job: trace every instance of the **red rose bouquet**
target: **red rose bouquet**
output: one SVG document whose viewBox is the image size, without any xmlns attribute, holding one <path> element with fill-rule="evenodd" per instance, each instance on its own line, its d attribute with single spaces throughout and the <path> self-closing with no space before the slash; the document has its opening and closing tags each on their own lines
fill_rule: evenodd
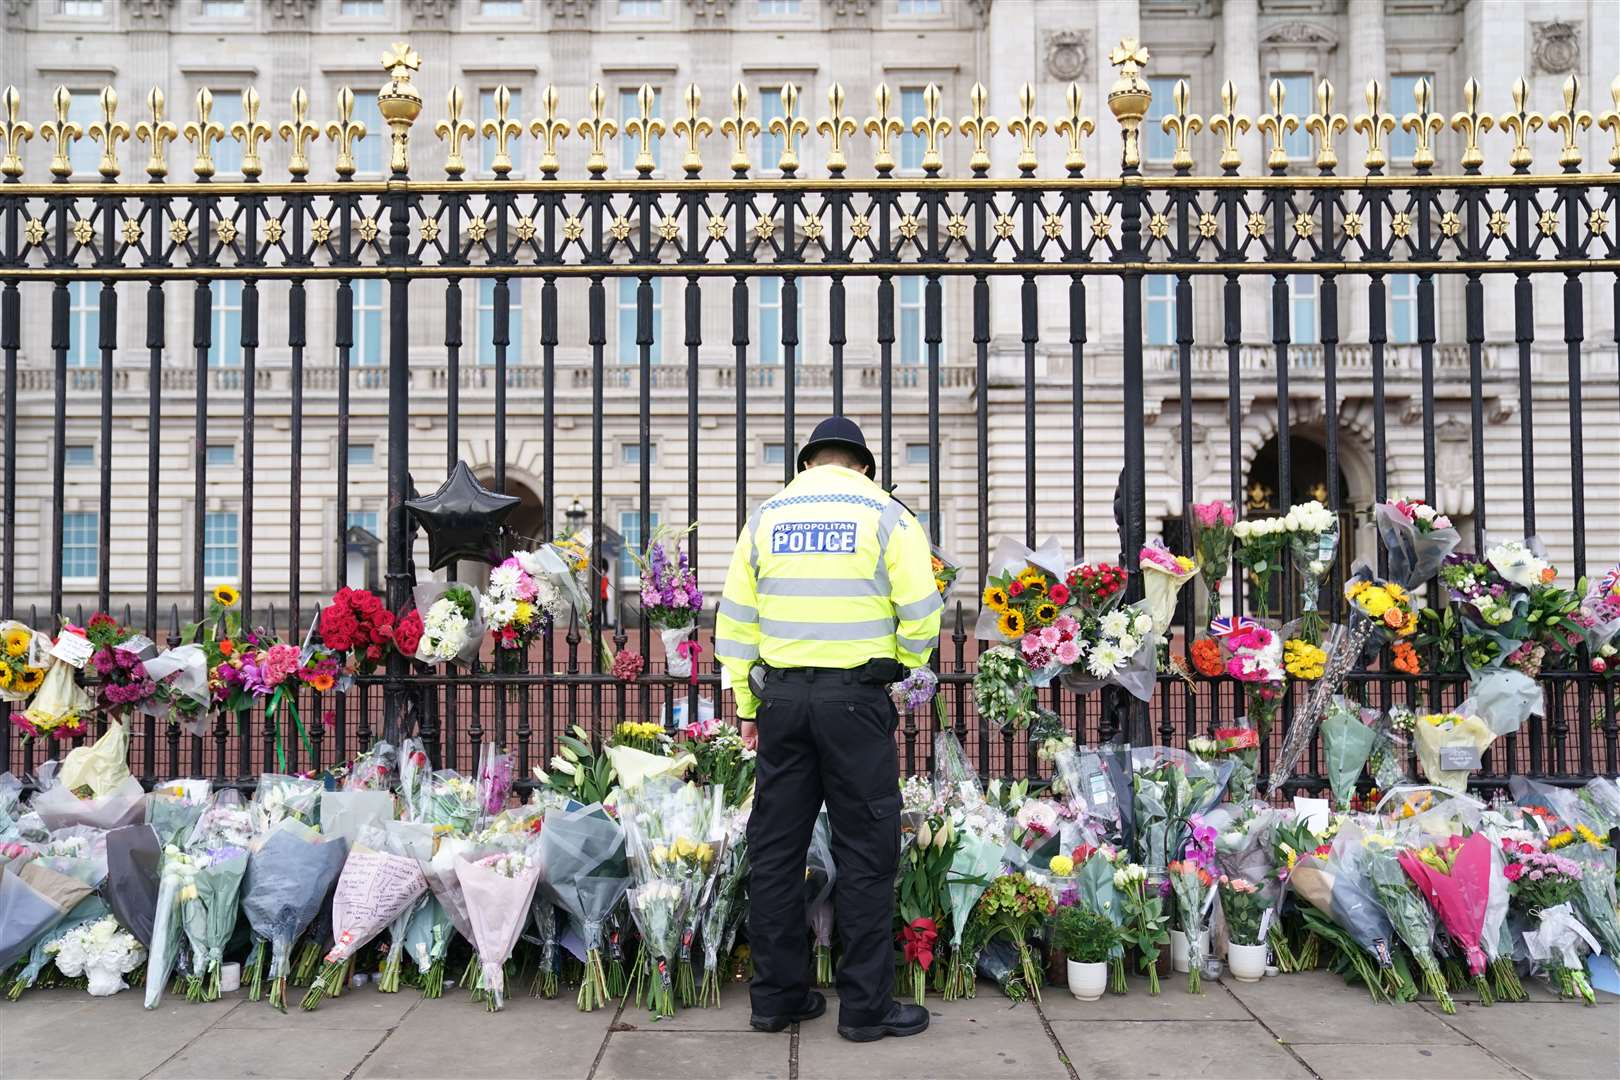
<svg viewBox="0 0 1620 1080">
<path fill-rule="evenodd" d="M 387 647 L 393 643 L 396 628 L 394 617 L 378 597 L 368 591 L 344 587 L 339 589 L 320 616 L 320 632 L 323 645 L 334 653 L 348 654 L 350 669 L 361 674 L 372 673 L 385 657 Z"/>
</svg>

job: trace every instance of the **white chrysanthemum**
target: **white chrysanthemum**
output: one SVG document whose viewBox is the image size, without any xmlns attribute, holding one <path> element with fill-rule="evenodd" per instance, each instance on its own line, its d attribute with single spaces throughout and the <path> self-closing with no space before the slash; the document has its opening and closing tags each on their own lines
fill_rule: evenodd
<svg viewBox="0 0 1620 1080">
<path fill-rule="evenodd" d="M 1114 673 L 1125 658 L 1118 647 L 1105 643 L 1100 643 L 1092 649 L 1087 659 L 1088 670 L 1095 678 L 1106 678 Z"/>
<path fill-rule="evenodd" d="M 1116 610 L 1104 615 L 1099 621 L 1099 626 L 1103 635 L 1116 639 L 1127 633 L 1130 627 L 1129 616 L 1124 611 Z"/>
<path fill-rule="evenodd" d="M 515 598 L 515 593 L 521 581 L 521 570 L 514 566 L 498 566 L 492 570 L 489 583 L 490 593 L 498 600 L 506 600 Z"/>
</svg>

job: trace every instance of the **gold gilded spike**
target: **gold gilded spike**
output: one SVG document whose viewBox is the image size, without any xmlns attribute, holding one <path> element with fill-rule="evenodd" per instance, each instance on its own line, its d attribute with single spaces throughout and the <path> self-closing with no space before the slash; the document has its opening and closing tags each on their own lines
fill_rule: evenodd
<svg viewBox="0 0 1620 1080">
<path fill-rule="evenodd" d="M 140 121 L 135 128 L 135 138 L 150 143 L 149 157 L 145 169 L 147 175 L 155 179 L 166 176 L 168 169 L 166 161 L 166 143 L 175 141 L 179 136 L 179 130 L 177 126 L 164 118 L 165 98 L 162 90 L 154 86 L 146 96 L 151 119 Z"/>
<path fill-rule="evenodd" d="M 1070 82 L 1065 93 L 1066 113 L 1054 125 L 1054 132 L 1067 138 L 1068 146 L 1065 161 L 1065 169 L 1072 171 L 1081 171 L 1085 166 L 1082 138 L 1094 134 L 1095 124 L 1092 118 L 1082 115 L 1083 94 L 1078 82 Z"/>
<path fill-rule="evenodd" d="M 867 135 L 876 136 L 878 144 L 875 159 L 875 167 L 880 173 L 892 170 L 896 164 L 891 148 L 891 139 L 904 131 L 901 121 L 892 115 L 893 100 L 891 92 L 886 83 L 880 83 L 873 94 L 877 115 L 867 118 L 864 129 Z"/>
<path fill-rule="evenodd" d="M 1477 169 L 1484 164 L 1485 158 L 1479 146 L 1479 134 L 1490 130 L 1493 124 L 1492 117 L 1487 113 L 1482 113 L 1478 110 L 1480 87 L 1476 79 L 1468 78 L 1463 89 L 1465 109 L 1454 114 L 1451 120 L 1452 129 L 1463 133 L 1465 137 L 1465 147 L 1459 163 L 1466 169 Z"/>
<path fill-rule="evenodd" d="M 599 83 L 593 84 L 587 99 L 592 116 L 580 119 L 575 128 L 580 137 L 589 140 L 590 149 L 587 165 L 588 171 L 594 176 L 599 176 L 607 171 L 608 165 L 605 152 L 605 141 L 616 135 L 619 130 L 614 120 L 605 116 L 606 96 Z"/>
<path fill-rule="evenodd" d="M 1572 74 L 1565 80 L 1562 90 L 1564 109 L 1553 113 L 1546 118 L 1546 125 L 1549 129 L 1562 132 L 1563 142 L 1558 161 L 1561 166 L 1568 168 L 1578 167 L 1582 161 L 1582 154 L 1578 144 L 1578 131 L 1592 127 L 1593 119 L 1591 112 L 1578 107 L 1580 84 L 1578 76 Z"/>
<path fill-rule="evenodd" d="M 556 152 L 558 140 L 567 138 L 571 131 L 569 122 L 557 116 L 560 105 L 560 95 L 554 84 L 548 84 L 541 96 L 542 116 L 531 123 L 530 132 L 542 140 L 542 151 L 539 167 L 542 174 L 548 177 L 555 176 L 561 166 Z"/>
<path fill-rule="evenodd" d="M 510 140 L 522 135 L 523 125 L 509 117 L 511 94 L 509 88 L 503 84 L 494 89 L 493 100 L 496 114 L 494 118 L 483 120 L 482 133 L 485 137 L 494 139 L 495 154 L 490 166 L 491 171 L 499 177 L 504 177 L 512 171 L 513 163 L 509 148 Z"/>
<path fill-rule="evenodd" d="M 103 177 L 116 178 L 121 172 L 116 143 L 130 139 L 130 129 L 128 125 L 116 119 L 118 101 L 116 91 L 109 85 L 102 90 L 99 97 L 103 118 L 88 127 L 88 136 L 102 144 L 102 152 L 98 170 Z"/>
<path fill-rule="evenodd" d="M 1007 132 L 1020 138 L 1020 151 L 1016 166 L 1022 171 L 1029 172 L 1037 167 L 1036 140 L 1049 129 L 1046 120 L 1034 112 L 1036 102 L 1034 86 L 1026 81 L 1021 87 L 1018 95 L 1019 113 L 1007 123 Z"/>
<path fill-rule="evenodd" d="M 746 86 L 740 82 L 735 84 L 730 96 L 733 114 L 721 121 L 721 133 L 733 138 L 733 152 L 730 165 L 733 172 L 746 172 L 751 166 L 747 151 L 748 140 L 760 133 L 760 126 L 757 120 L 747 114 L 748 94 Z"/>
<path fill-rule="evenodd" d="M 940 149 L 941 139 L 949 134 L 952 126 L 949 120 L 939 115 L 942 102 L 942 94 L 937 84 L 929 83 L 923 93 L 925 115 L 912 123 L 912 133 L 926 138 L 922 166 L 925 171 L 937 172 L 943 165 Z"/>
<path fill-rule="evenodd" d="M 211 177 L 215 171 L 212 155 L 212 144 L 226 137 L 224 126 L 210 119 L 214 96 L 206 86 L 197 91 L 195 99 L 198 119 L 187 122 L 182 130 L 186 139 L 196 145 L 193 172 L 199 178 Z"/>
<path fill-rule="evenodd" d="M 1285 136 L 1299 128 L 1298 116 L 1283 111 L 1287 91 L 1280 79 L 1273 79 L 1268 89 L 1268 95 L 1271 111 L 1259 117 L 1256 126 L 1259 131 L 1270 136 L 1271 144 L 1267 157 L 1267 167 L 1273 170 L 1286 169 L 1289 160 L 1284 144 Z"/>
<path fill-rule="evenodd" d="M 997 133 L 1000 127 L 996 117 L 987 115 L 985 109 L 989 91 L 980 83 L 976 82 L 970 90 L 971 115 L 961 118 L 959 129 L 963 136 L 973 138 L 973 149 L 969 164 L 974 171 L 988 170 L 990 166 L 988 151 L 988 139 Z"/>
<path fill-rule="evenodd" d="M 640 115 L 623 121 L 623 129 L 626 136 L 638 138 L 640 146 L 633 166 L 640 176 L 648 176 L 657 168 L 652 152 L 652 139 L 664 135 L 666 128 L 664 122 L 652 114 L 659 98 L 650 84 L 643 84 L 638 90 L 636 99 Z"/>
<path fill-rule="evenodd" d="M 1512 112 L 1500 114 L 1496 118 L 1497 129 L 1513 134 L 1514 145 L 1509 157 L 1509 165 L 1517 169 L 1528 168 L 1532 162 L 1532 155 L 1527 142 L 1530 133 L 1542 127 L 1544 122 L 1542 115 L 1526 108 L 1528 86 L 1525 80 L 1521 77 L 1515 80 L 1511 92 L 1514 108 Z"/>
<path fill-rule="evenodd" d="M 391 81 L 379 91 L 377 97 L 379 111 L 390 130 L 390 172 L 401 176 L 409 172 L 409 133 L 423 106 L 423 100 L 412 81 L 412 73 L 420 69 L 421 56 L 405 42 L 394 42 L 380 60 L 382 66 L 389 74 Z"/>
<path fill-rule="evenodd" d="M 799 93 L 798 87 L 791 83 L 785 83 L 780 92 L 780 98 L 783 108 L 783 115 L 772 119 L 769 125 L 769 133 L 783 137 L 783 147 L 778 164 L 779 170 L 786 175 L 798 169 L 797 139 L 809 133 L 809 123 L 804 119 L 796 115 Z"/>
<path fill-rule="evenodd" d="M 831 142 L 827 163 L 828 171 L 835 176 L 841 175 L 846 169 L 848 164 L 843 145 L 845 138 L 856 133 L 857 123 L 843 114 L 846 101 L 845 92 L 841 84 L 835 82 L 828 90 L 829 115 L 821 118 L 816 125 L 816 133 L 830 138 Z"/>
<path fill-rule="evenodd" d="M 14 85 L 8 85 L 0 98 L 4 105 L 5 119 L 0 125 L 0 136 L 4 143 L 4 155 L 0 159 L 0 174 L 8 176 L 21 176 L 23 172 L 22 145 L 33 137 L 34 131 L 33 126 L 19 119 L 21 111 L 21 94 Z"/>
<path fill-rule="evenodd" d="M 279 138 L 289 143 L 290 153 L 288 164 L 289 173 L 296 177 L 307 176 L 310 167 L 307 150 L 308 142 L 320 138 L 321 130 L 318 125 L 309 123 L 307 118 L 309 99 L 306 91 L 301 87 L 295 90 L 291 98 L 293 117 L 290 121 L 283 121 L 278 128 Z"/>
<path fill-rule="evenodd" d="M 56 120 L 39 125 L 39 134 L 42 139 L 54 142 L 55 147 L 49 168 L 54 177 L 69 177 L 73 174 L 70 155 L 72 144 L 84 136 L 82 127 L 69 119 L 71 104 L 71 94 L 65 86 L 58 86 L 53 95 L 53 104 Z"/>
<path fill-rule="evenodd" d="M 1620 169 L 1620 76 L 1616 76 L 1610 87 L 1611 99 L 1615 108 L 1602 112 L 1597 121 L 1599 128 L 1610 132 L 1613 142 L 1608 158 L 1609 165 Z"/>
<path fill-rule="evenodd" d="M 1364 167 L 1370 170 L 1383 168 L 1389 162 L 1383 146 L 1383 137 L 1395 129 L 1395 117 L 1383 111 L 1384 101 L 1384 89 L 1375 79 L 1367 84 L 1365 92 L 1368 112 L 1356 116 L 1353 125 L 1355 130 L 1367 139 L 1367 148 L 1364 158 Z"/>
<path fill-rule="evenodd" d="M 1207 122 L 1210 131 L 1221 136 L 1223 140 L 1223 147 L 1219 165 L 1224 170 L 1237 170 L 1241 165 L 1241 155 L 1237 143 L 1238 136 L 1250 130 L 1252 126 L 1250 118 L 1236 112 L 1237 92 L 1235 84 L 1228 79 L 1221 88 L 1222 111 L 1210 117 Z"/>
<path fill-rule="evenodd" d="M 1187 107 L 1190 99 L 1190 89 L 1185 79 L 1178 79 L 1172 91 L 1172 101 L 1175 111 L 1161 118 L 1161 130 L 1175 135 L 1176 147 L 1172 160 L 1172 167 L 1178 170 L 1190 169 L 1194 163 L 1191 151 L 1192 136 L 1205 126 L 1202 117 L 1189 112 Z"/>
<path fill-rule="evenodd" d="M 434 130 L 437 137 L 448 144 L 444 170 L 448 176 L 459 177 L 466 172 L 466 163 L 462 148 L 463 142 L 477 135 L 477 129 L 461 117 L 466 103 L 462 89 L 458 86 L 451 89 L 446 97 L 447 117 L 436 124 Z"/>
<path fill-rule="evenodd" d="M 338 155 L 335 170 L 341 177 L 352 177 L 357 167 L 353 152 L 353 141 L 366 137 L 367 132 L 364 123 L 352 119 L 355 96 L 347 85 L 340 89 L 338 97 L 339 119 L 327 124 L 325 133 L 328 139 L 338 143 Z"/>
<path fill-rule="evenodd" d="M 1109 64 L 1119 69 L 1119 75 L 1108 92 L 1107 103 L 1123 130 L 1123 163 L 1126 168 L 1137 168 L 1140 164 L 1140 125 L 1151 104 L 1152 94 L 1151 88 L 1140 76 L 1140 67 L 1146 65 L 1151 57 L 1147 49 L 1135 38 L 1125 38 L 1109 54 Z"/>
<path fill-rule="evenodd" d="M 687 145 L 683 163 L 683 170 L 693 177 L 702 171 L 700 148 L 701 140 L 714 132 L 714 125 L 710 119 L 700 114 L 701 92 L 696 83 L 690 83 L 682 98 L 686 109 L 685 115 L 674 121 L 672 128 L 674 134 L 685 138 Z"/>
<path fill-rule="evenodd" d="M 1317 99 L 1318 111 L 1311 114 L 1305 119 L 1304 128 L 1315 140 L 1317 148 L 1314 162 L 1318 168 L 1328 170 L 1336 168 L 1338 160 L 1333 138 L 1349 129 L 1349 121 L 1343 114 L 1333 113 L 1334 89 L 1329 80 L 1323 79 L 1317 87 Z"/>
<path fill-rule="evenodd" d="M 1416 111 L 1405 115 L 1402 120 L 1402 130 L 1414 133 L 1417 138 L 1412 163 L 1415 168 L 1431 168 L 1435 163 L 1435 156 L 1430 144 L 1432 136 L 1445 128 L 1445 118 L 1440 114 L 1429 111 L 1432 105 L 1433 89 L 1431 81 L 1427 78 L 1419 78 L 1413 89 Z"/>
<path fill-rule="evenodd" d="M 256 177 L 262 174 L 263 164 L 258 144 L 272 136 L 272 128 L 258 120 L 260 98 L 256 89 L 250 86 L 242 91 L 243 120 L 232 123 L 229 134 L 243 145 L 241 172 L 246 177 Z"/>
</svg>

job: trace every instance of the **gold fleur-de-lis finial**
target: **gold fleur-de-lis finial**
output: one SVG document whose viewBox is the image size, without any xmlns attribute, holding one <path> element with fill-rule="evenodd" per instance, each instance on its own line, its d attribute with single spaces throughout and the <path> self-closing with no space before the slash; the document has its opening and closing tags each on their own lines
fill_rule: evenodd
<svg viewBox="0 0 1620 1080">
<path fill-rule="evenodd" d="M 224 126 L 210 119 L 214 96 L 206 86 L 197 91 L 195 98 L 198 119 L 186 123 L 183 129 L 184 137 L 196 146 L 193 170 L 198 179 L 210 177 L 216 172 L 212 156 L 212 144 L 226 137 Z"/>
<path fill-rule="evenodd" d="M 1479 135 L 1492 127 L 1493 121 L 1490 115 L 1479 111 L 1480 86 L 1476 79 L 1470 78 L 1464 83 L 1463 92 L 1465 109 L 1454 114 L 1451 120 L 1451 128 L 1464 134 L 1465 146 L 1459 162 L 1464 169 L 1476 170 L 1484 164 L 1485 159 L 1479 145 Z"/>
<path fill-rule="evenodd" d="M 902 122 L 892 114 L 893 102 L 892 94 L 886 83 L 880 83 L 874 92 L 875 116 L 868 117 L 863 130 L 869 136 L 875 136 L 877 140 L 877 149 L 874 165 L 881 174 L 892 170 L 896 164 L 891 147 L 891 140 L 903 132 Z"/>
<path fill-rule="evenodd" d="M 1610 86 L 1611 100 L 1614 107 L 1605 111 L 1597 119 L 1599 129 L 1611 132 L 1612 144 L 1607 163 L 1620 170 L 1620 75 L 1617 75 Z"/>
<path fill-rule="evenodd" d="M 1374 79 L 1367 84 L 1365 95 L 1368 111 L 1355 117 L 1353 124 L 1354 130 L 1364 136 L 1367 142 L 1367 148 L 1364 157 L 1364 167 L 1370 170 L 1381 169 L 1389 162 L 1383 146 L 1384 136 L 1395 129 L 1395 118 L 1384 111 L 1384 88 Z"/>
<path fill-rule="evenodd" d="M 686 139 L 686 149 L 683 161 L 683 170 L 690 175 L 694 176 L 701 172 L 702 164 L 700 149 L 702 139 L 714 132 L 714 126 L 710 118 L 700 115 L 701 91 L 696 83 L 690 83 L 682 96 L 686 114 L 675 120 L 672 126 L 673 133 Z"/>
<path fill-rule="evenodd" d="M 651 84 L 643 84 L 635 95 L 640 115 L 623 120 L 624 134 L 639 139 L 639 146 L 634 165 L 636 172 L 643 177 L 650 175 L 657 167 L 652 152 L 653 139 L 664 135 L 666 128 L 664 122 L 653 113 L 658 103 L 658 97 Z"/>
<path fill-rule="evenodd" d="M 434 130 L 437 137 L 448 145 L 444 168 L 447 175 L 457 177 L 465 174 L 466 164 L 462 148 L 464 141 L 477 135 L 477 129 L 462 116 L 465 105 L 464 93 L 458 85 L 452 88 L 447 94 L 447 117 L 436 124 Z"/>
<path fill-rule="evenodd" d="M 155 179 L 166 176 L 168 169 L 166 159 L 166 143 L 175 141 L 179 136 L 178 126 L 164 118 L 165 97 L 161 89 L 153 86 L 146 98 L 150 119 L 140 121 L 135 128 L 135 138 L 150 144 L 149 156 L 145 169 L 147 175 Z"/>
<path fill-rule="evenodd" d="M 831 139 L 827 162 L 827 166 L 830 173 L 836 177 L 844 172 L 848 164 L 844 149 L 844 139 L 856 133 L 857 125 L 853 119 L 844 115 L 846 100 L 844 88 L 835 81 L 827 92 L 830 114 L 817 121 L 816 132 Z"/>
<path fill-rule="evenodd" d="M 746 172 L 751 166 L 748 154 L 748 140 L 759 134 L 761 129 L 757 120 L 747 114 L 748 94 L 746 86 L 740 82 L 734 85 L 730 97 L 732 114 L 721 121 L 721 133 L 733 139 L 733 151 L 730 166 L 733 172 Z"/>
<path fill-rule="evenodd" d="M 310 169 L 307 146 L 309 142 L 320 137 L 321 131 L 319 126 L 308 121 L 309 98 L 304 88 L 300 87 L 294 90 L 291 100 L 293 115 L 291 121 L 283 121 L 278 127 L 278 133 L 281 139 L 289 144 L 290 152 L 288 164 L 288 172 L 297 178 L 307 175 Z"/>
<path fill-rule="evenodd" d="M 1512 135 L 1514 143 L 1509 159 L 1509 164 L 1516 169 L 1528 168 L 1532 162 L 1532 155 L 1528 143 L 1530 133 L 1542 127 L 1544 122 L 1542 115 L 1527 108 L 1528 84 L 1521 76 L 1515 80 L 1510 92 L 1514 107 L 1512 112 L 1500 114 L 1496 117 L 1496 128 Z"/>
<path fill-rule="evenodd" d="M 548 84 L 541 96 L 542 116 L 530 124 L 530 132 L 541 139 L 542 149 L 539 168 L 543 176 L 555 176 L 561 167 L 557 152 L 558 140 L 567 138 L 571 129 L 568 121 L 559 117 L 560 95 L 554 84 Z"/>
<path fill-rule="evenodd" d="M 970 158 L 969 167 L 976 172 L 988 170 L 991 164 L 988 152 L 988 140 L 1001 128 L 996 117 L 985 114 L 989 94 L 982 83 L 975 82 L 969 93 L 971 113 L 960 120 L 959 129 L 962 135 L 973 139 L 973 148 Z"/>
<path fill-rule="evenodd" d="M 1026 81 L 1020 88 L 1018 95 L 1019 113 L 1007 122 L 1007 132 L 1020 138 L 1020 149 L 1017 166 L 1021 171 L 1031 172 L 1037 167 L 1038 161 L 1036 150 L 1037 138 L 1048 130 L 1047 121 L 1034 112 L 1036 102 L 1034 85 Z"/>
<path fill-rule="evenodd" d="M 589 140 L 588 171 L 594 176 L 599 176 L 607 171 L 608 166 L 605 150 L 605 141 L 617 135 L 618 127 L 614 120 L 605 116 L 606 96 L 599 83 L 593 83 L 586 102 L 591 110 L 591 115 L 578 121 L 576 130 L 580 137 Z"/>
<path fill-rule="evenodd" d="M 0 160 L 0 174 L 8 176 L 22 176 L 23 164 L 21 153 L 23 143 L 33 138 L 33 126 L 20 119 L 21 109 L 21 94 L 14 85 L 8 85 L 0 97 L 4 107 L 5 119 L 0 124 L 0 137 L 3 137 L 4 153 Z"/>
<path fill-rule="evenodd" d="M 353 120 L 355 96 L 349 86 L 342 86 L 338 96 L 338 120 L 328 123 L 325 134 L 329 140 L 336 141 L 338 145 L 338 155 L 335 170 L 340 176 L 349 177 L 355 173 L 357 166 L 353 151 L 354 140 L 366 138 L 367 132 L 364 123 Z"/>
<path fill-rule="evenodd" d="M 1546 125 L 1549 129 L 1563 133 L 1563 143 L 1558 160 L 1560 166 L 1571 169 L 1581 165 L 1582 153 L 1578 144 L 1578 131 L 1592 127 L 1593 119 L 1591 112 L 1578 107 L 1580 84 L 1578 76 L 1572 74 L 1566 78 L 1562 88 L 1564 108 L 1549 115 L 1546 120 Z"/>
<path fill-rule="evenodd" d="M 1431 81 L 1425 77 L 1418 79 L 1413 89 L 1416 111 L 1404 115 L 1402 122 L 1402 130 L 1413 133 L 1416 139 L 1412 163 L 1415 168 L 1423 169 L 1432 167 L 1436 160 L 1431 145 L 1431 137 L 1445 128 L 1445 118 L 1440 114 L 1431 112 L 1433 89 Z"/>
<path fill-rule="evenodd" d="M 1241 155 L 1237 141 L 1239 135 L 1248 132 L 1252 126 L 1251 118 L 1236 112 L 1237 92 L 1235 84 L 1228 79 L 1221 88 L 1221 112 L 1210 116 L 1207 123 L 1210 131 L 1221 136 L 1223 140 L 1223 147 L 1219 165 L 1224 170 L 1237 170 L 1241 165 Z"/>
<path fill-rule="evenodd" d="M 798 86 L 786 82 L 779 93 L 783 111 L 781 116 L 772 118 L 769 124 L 769 133 L 781 137 L 783 147 L 777 167 L 785 175 L 798 169 L 797 140 L 810 132 L 808 121 L 796 115 L 799 95 Z"/>
<path fill-rule="evenodd" d="M 1318 109 L 1306 118 L 1303 128 L 1315 138 L 1316 146 L 1315 163 L 1319 169 L 1330 170 L 1336 168 L 1338 160 L 1333 138 L 1349 129 L 1349 120 L 1342 114 L 1333 112 L 1334 88 L 1329 80 L 1323 79 L 1318 85 L 1316 93 Z"/>
<path fill-rule="evenodd" d="M 68 177 L 72 176 L 71 149 L 73 144 L 84 136 L 82 127 L 69 119 L 71 107 L 71 94 L 65 86 L 58 86 L 53 94 L 53 106 L 55 113 L 55 120 L 41 124 L 39 128 L 40 138 L 55 143 L 49 171 L 56 177 Z"/>
<path fill-rule="evenodd" d="M 912 133 L 924 137 L 925 141 L 922 165 L 925 171 L 936 172 L 941 168 L 943 163 L 940 150 L 941 139 L 949 134 L 952 126 L 950 121 L 941 115 L 942 94 L 937 84 L 929 83 L 923 93 L 924 115 L 912 123 Z"/>
<path fill-rule="evenodd" d="M 509 148 L 510 140 L 521 135 L 523 128 L 521 123 L 509 117 L 511 94 L 508 87 L 503 84 L 497 86 L 492 96 L 496 116 L 483 120 L 481 133 L 487 138 L 493 138 L 495 153 L 490 165 L 491 170 L 497 177 L 504 177 L 511 172 L 513 164 Z"/>
<path fill-rule="evenodd" d="M 270 126 L 259 121 L 260 97 L 256 89 L 250 86 L 242 91 L 243 120 L 237 121 L 231 125 L 229 135 L 243 145 L 241 171 L 244 177 L 256 177 L 262 174 L 263 164 L 258 143 L 273 136 Z"/>
<path fill-rule="evenodd" d="M 1079 172 L 1085 168 L 1085 159 L 1082 140 L 1095 132 L 1095 124 L 1093 118 L 1082 115 L 1083 94 L 1079 82 L 1070 82 L 1065 92 L 1065 114 L 1054 123 L 1054 132 L 1067 139 L 1067 151 L 1065 159 L 1065 169 L 1071 172 Z"/>
<path fill-rule="evenodd" d="M 91 124 L 88 129 L 88 136 L 102 144 L 102 152 L 98 170 L 103 177 L 116 178 L 121 172 L 116 143 L 129 140 L 130 130 L 128 125 L 116 119 L 118 99 L 113 87 L 107 86 L 101 92 L 99 98 L 103 118 Z"/>
<path fill-rule="evenodd" d="M 1176 141 L 1176 148 L 1172 160 L 1172 167 L 1178 170 L 1190 169 L 1194 162 L 1191 150 L 1192 138 L 1203 126 L 1203 118 L 1188 111 L 1190 90 L 1186 79 L 1178 79 L 1172 91 L 1173 111 L 1161 118 L 1161 128 L 1164 132 L 1174 134 Z"/>
<path fill-rule="evenodd" d="M 1283 111 L 1286 98 L 1286 88 L 1280 79 L 1272 79 L 1268 89 L 1268 97 L 1271 110 L 1259 118 L 1256 125 L 1259 131 L 1270 136 L 1271 144 L 1267 157 L 1267 167 L 1273 170 L 1286 169 L 1289 161 L 1285 146 L 1285 136 L 1299 128 L 1298 116 Z"/>
</svg>

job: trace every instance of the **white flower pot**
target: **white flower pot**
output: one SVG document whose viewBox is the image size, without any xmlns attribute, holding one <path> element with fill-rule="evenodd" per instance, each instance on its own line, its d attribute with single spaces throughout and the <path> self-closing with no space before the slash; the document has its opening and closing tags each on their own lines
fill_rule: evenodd
<svg viewBox="0 0 1620 1080">
<path fill-rule="evenodd" d="M 1267 945 L 1244 945 L 1233 942 L 1228 945 L 1227 966 L 1235 979 L 1245 982 L 1258 982 L 1265 975 L 1267 949 Z"/>
<path fill-rule="evenodd" d="M 1190 970 L 1188 940 L 1184 932 L 1179 930 L 1172 930 L 1170 934 L 1172 967 L 1175 972 L 1185 974 Z M 1209 956 L 1209 931 L 1205 930 L 1199 934 L 1202 956 Z"/>
<path fill-rule="evenodd" d="M 1106 990 L 1108 978 L 1108 966 L 1107 962 L 1089 963 L 1082 963 L 1070 960 L 1066 962 L 1068 987 L 1076 999 L 1086 1001 L 1095 1001 L 1100 999 Z"/>
</svg>

